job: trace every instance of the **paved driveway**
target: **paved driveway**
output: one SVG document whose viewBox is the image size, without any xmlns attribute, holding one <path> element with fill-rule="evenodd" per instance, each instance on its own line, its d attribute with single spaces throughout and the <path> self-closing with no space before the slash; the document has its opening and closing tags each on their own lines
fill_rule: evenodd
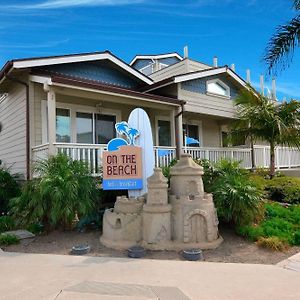
<svg viewBox="0 0 300 300">
<path fill-rule="evenodd" d="M 141 300 L 158 299 L 162 300 L 193 299 L 199 300 L 206 299 L 212 300 L 221 299 L 245 300 L 264 299 L 280 300 L 285 299 L 300 299 L 300 272 L 295 271 L 296 267 L 288 269 L 287 265 L 258 265 L 176 261 L 148 260 L 139 260 L 119 258 L 113 258 L 83 257 L 37 254 L 7 253 L 3 252 L 0 256 L 0 299 L 75 299 Z M 293 261 L 294 267 L 298 258 Z"/>
</svg>

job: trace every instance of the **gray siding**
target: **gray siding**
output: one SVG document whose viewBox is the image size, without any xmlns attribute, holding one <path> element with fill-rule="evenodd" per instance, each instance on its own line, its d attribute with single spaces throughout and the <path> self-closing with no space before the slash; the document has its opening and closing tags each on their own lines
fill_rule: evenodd
<svg viewBox="0 0 300 300">
<path fill-rule="evenodd" d="M 186 101 L 185 109 L 187 112 L 191 112 L 203 114 L 223 117 L 230 118 L 234 118 L 235 110 L 232 100 L 225 98 L 207 95 L 193 92 L 181 89 L 179 89 L 179 93 L 178 98 Z"/>
<path fill-rule="evenodd" d="M 9 168 L 12 173 L 21 173 L 24 177 L 26 173 L 26 89 L 20 85 L 15 85 L 9 92 L 8 97 L 3 100 L 0 104 L 0 121 L 2 126 L 2 130 L 0 133 L 0 158 L 5 166 Z"/>
<path fill-rule="evenodd" d="M 184 60 L 180 62 L 172 65 L 154 73 L 150 75 L 150 78 L 157 82 L 162 80 L 173 76 L 176 75 L 187 73 L 186 61 Z"/>
<path fill-rule="evenodd" d="M 184 59 L 183 61 L 177 63 L 165 68 L 150 75 L 151 78 L 156 82 L 160 81 L 167 78 L 177 75 L 184 74 L 197 71 L 201 71 L 202 70 L 211 68 L 212 67 L 206 65 L 199 62 L 188 59 Z"/>
</svg>

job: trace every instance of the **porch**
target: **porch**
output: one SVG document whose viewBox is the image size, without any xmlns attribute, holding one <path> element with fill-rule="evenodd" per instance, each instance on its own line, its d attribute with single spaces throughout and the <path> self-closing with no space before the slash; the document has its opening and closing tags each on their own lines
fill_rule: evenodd
<svg viewBox="0 0 300 300">
<path fill-rule="evenodd" d="M 58 142 L 54 143 L 55 153 L 65 153 L 73 159 L 86 161 L 90 171 L 93 176 L 101 176 L 102 156 L 103 151 L 106 150 L 106 144 L 90 144 L 68 143 L 61 143 Z M 241 162 L 241 166 L 247 169 L 252 168 L 251 157 L 251 148 L 204 147 L 183 147 L 181 151 L 192 155 L 193 159 L 208 159 L 209 161 L 216 162 L 225 158 Z M 297 148 L 280 147 L 276 147 L 276 169 L 287 169 L 300 167 L 300 152 Z M 154 146 L 155 160 L 155 167 L 166 167 L 172 160 L 176 158 L 176 147 Z M 269 167 L 270 148 L 267 146 L 254 146 L 255 167 Z M 49 154 L 49 143 L 47 143 L 32 148 L 32 157 L 33 161 L 47 158 Z"/>
</svg>

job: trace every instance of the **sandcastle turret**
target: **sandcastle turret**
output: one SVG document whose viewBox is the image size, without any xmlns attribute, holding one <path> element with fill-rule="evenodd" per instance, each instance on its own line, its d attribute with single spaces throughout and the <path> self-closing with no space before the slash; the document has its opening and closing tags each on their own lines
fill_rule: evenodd
<svg viewBox="0 0 300 300">
<path fill-rule="evenodd" d="M 168 202 L 168 180 L 164 177 L 160 168 L 155 168 L 152 176 L 148 178 L 148 190 L 147 201 L 143 208 L 143 243 L 146 248 L 150 244 L 152 249 L 164 249 L 169 243 L 171 239 L 171 206 Z"/>
<path fill-rule="evenodd" d="M 191 158 L 191 154 L 182 154 L 180 159 L 175 166 L 171 167 L 170 173 L 171 177 L 170 184 L 171 194 L 178 196 L 187 196 L 194 197 L 195 195 L 199 195 L 203 196 L 204 192 L 202 177 L 204 173 L 202 167 L 194 162 Z"/>
</svg>

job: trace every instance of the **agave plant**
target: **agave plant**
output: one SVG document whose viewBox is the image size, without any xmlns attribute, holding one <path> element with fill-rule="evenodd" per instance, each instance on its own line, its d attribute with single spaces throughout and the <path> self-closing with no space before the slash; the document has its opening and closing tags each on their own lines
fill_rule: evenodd
<svg viewBox="0 0 300 300">
<path fill-rule="evenodd" d="M 41 222 L 49 229 L 60 227 L 64 229 L 69 229 L 77 213 L 80 216 L 89 214 L 93 209 L 93 199 L 96 187 L 94 181 L 90 175 L 87 167 L 84 162 L 73 160 L 62 153 L 46 160 L 40 161 L 35 165 L 35 172 L 41 176 L 33 180 L 24 186 L 21 196 L 16 198 L 11 201 L 12 211 L 23 223 L 28 223 Z"/>
</svg>

